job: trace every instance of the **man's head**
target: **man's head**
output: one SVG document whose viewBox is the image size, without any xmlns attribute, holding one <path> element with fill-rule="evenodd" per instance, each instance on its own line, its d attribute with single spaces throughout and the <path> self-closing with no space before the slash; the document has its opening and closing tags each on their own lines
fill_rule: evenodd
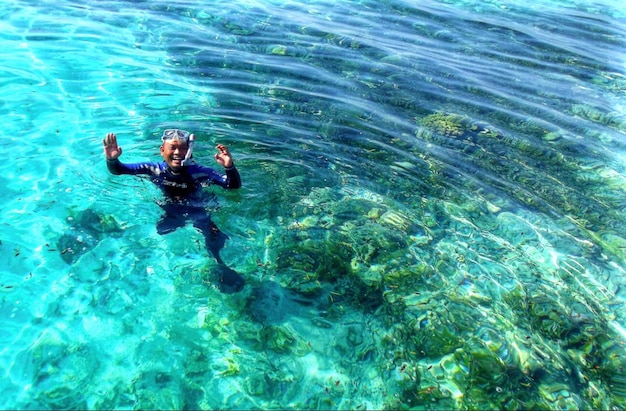
<svg viewBox="0 0 626 411">
<path fill-rule="evenodd" d="M 162 139 L 162 144 L 159 151 L 170 168 L 175 171 L 179 171 L 183 166 L 183 162 L 189 150 L 190 133 L 184 130 L 176 129 L 168 129 L 163 132 Z"/>
</svg>

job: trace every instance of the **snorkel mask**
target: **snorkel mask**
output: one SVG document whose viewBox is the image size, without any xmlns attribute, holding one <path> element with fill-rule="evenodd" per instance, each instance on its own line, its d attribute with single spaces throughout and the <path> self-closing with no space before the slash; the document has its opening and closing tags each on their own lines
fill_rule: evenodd
<svg viewBox="0 0 626 411">
<path fill-rule="evenodd" d="M 162 136 L 162 141 L 164 142 L 172 140 L 178 140 L 183 141 L 188 143 L 188 149 L 185 158 L 181 162 L 181 166 L 189 166 L 192 162 L 192 154 L 195 135 L 191 134 L 187 131 L 179 129 L 165 129 Z"/>
</svg>

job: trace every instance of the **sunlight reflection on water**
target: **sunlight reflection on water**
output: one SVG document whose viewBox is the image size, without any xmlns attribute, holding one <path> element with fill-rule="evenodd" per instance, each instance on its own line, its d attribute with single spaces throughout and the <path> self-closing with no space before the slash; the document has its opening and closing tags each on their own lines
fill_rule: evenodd
<svg viewBox="0 0 626 411">
<path fill-rule="evenodd" d="M 9 57 L 3 64 L 3 170 L 0 294 L 4 317 L 0 360 L 8 374 L 2 384 L 5 407 L 92 408 L 492 408 L 605 409 L 625 406 L 626 384 L 623 367 L 626 164 L 624 160 L 624 10 L 622 5 L 543 2 L 528 6 L 498 2 L 427 2 L 417 7 L 406 2 L 260 2 L 166 3 L 100 2 L 92 4 L 11 1 L 4 6 L 1 41 Z M 216 264 L 207 256 L 201 235 L 189 226 L 163 237 L 156 233 L 159 193 L 148 181 L 108 175 L 101 152 L 101 139 L 108 130 L 117 132 L 126 162 L 157 159 L 160 131 L 173 126 L 193 130 L 199 137 L 194 156 L 198 163 L 213 165 L 213 146 L 219 141 L 231 146 L 245 185 L 238 192 L 213 191 L 221 198 L 212 218 L 229 237 L 221 257 L 247 278 L 247 287 L 238 294 L 221 294 L 214 283 Z"/>
</svg>

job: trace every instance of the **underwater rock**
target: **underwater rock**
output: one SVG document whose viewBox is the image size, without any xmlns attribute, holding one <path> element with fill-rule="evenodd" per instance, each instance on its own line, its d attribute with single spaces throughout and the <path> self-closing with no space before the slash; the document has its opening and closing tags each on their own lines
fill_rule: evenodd
<svg viewBox="0 0 626 411">
<path fill-rule="evenodd" d="M 437 112 L 421 119 L 419 123 L 423 126 L 441 135 L 452 137 L 459 137 L 463 135 L 468 127 L 466 124 L 468 120 L 465 116 L 454 114 L 441 112 Z"/>
<path fill-rule="evenodd" d="M 514 354 L 513 347 L 511 347 L 508 341 L 504 338 L 505 336 L 502 331 L 483 324 L 480 329 L 476 331 L 476 335 L 480 338 L 485 346 L 500 359 L 503 364 L 508 365 L 514 365 L 518 359 Z"/>
<path fill-rule="evenodd" d="M 298 315 L 309 309 L 314 313 L 318 313 L 321 302 L 315 299 L 321 295 L 318 291 L 309 295 L 304 294 L 300 294 L 289 288 L 284 287 L 278 283 L 273 281 L 266 281 L 253 288 L 248 301 L 247 308 L 250 314 L 255 320 L 264 325 L 273 325 L 283 323 L 289 315 Z"/>
<path fill-rule="evenodd" d="M 98 287 L 95 292 L 95 298 L 98 303 L 98 308 L 110 314 L 117 315 L 125 312 L 134 305 L 134 301 L 124 288 L 115 286 L 110 286 L 108 287 Z"/>
<path fill-rule="evenodd" d="M 530 297 L 528 304 L 530 317 L 530 321 L 534 329 L 549 338 L 556 339 L 563 339 L 578 328 L 573 322 L 571 316 L 567 314 L 564 307 L 555 299 L 543 294 L 536 293 Z"/>
<path fill-rule="evenodd" d="M 594 107 L 580 104 L 575 104 L 571 109 L 572 113 L 577 116 L 590 121 L 614 127 L 620 130 L 626 130 L 626 122 L 623 115 L 617 111 L 613 112 L 604 112 Z"/>
<path fill-rule="evenodd" d="M 292 279 L 288 285 L 288 288 L 298 294 L 303 296 L 314 297 L 318 296 L 324 292 L 324 288 L 320 282 L 305 276 L 298 279 L 297 277 Z M 294 277 L 298 274 L 294 273 Z"/>
<path fill-rule="evenodd" d="M 134 391 L 136 395 L 136 401 L 135 406 L 139 409 L 179 409 L 183 408 L 183 398 L 184 400 L 183 388 L 179 377 L 176 373 L 172 372 L 156 370 L 148 370 L 140 373 L 138 377 L 133 380 L 134 384 Z"/>
<path fill-rule="evenodd" d="M 335 340 L 334 349 L 342 356 L 341 361 L 347 368 L 354 367 L 363 361 L 372 361 L 377 355 L 377 347 L 375 339 L 371 332 L 368 331 L 367 327 L 362 324 L 354 323 L 338 329 L 340 333 Z"/>
<path fill-rule="evenodd" d="M 266 53 L 268 54 L 281 55 L 283 56 L 287 54 L 287 47 L 283 45 L 271 45 L 273 46 L 268 46 L 266 49 Z"/>
<path fill-rule="evenodd" d="M 305 273 L 311 277 L 320 280 L 331 281 L 349 274 L 351 272 L 350 267 L 350 262 L 353 253 L 350 249 L 347 244 L 340 242 L 340 238 L 332 237 L 331 238 L 313 239 L 308 239 L 304 241 L 298 241 L 290 244 L 286 242 L 278 249 L 276 263 L 279 270 L 299 271 Z"/>
<path fill-rule="evenodd" d="M 285 355 L 272 355 L 271 364 L 271 369 L 268 369 L 263 376 L 264 382 L 262 383 L 257 382 L 258 386 L 253 389 L 257 392 L 262 386 L 265 390 L 263 397 L 273 401 L 269 404 L 276 404 L 267 408 L 286 408 L 279 404 L 291 404 L 288 408 L 303 409 L 309 407 L 298 406 L 298 402 L 302 401 L 303 393 L 302 389 L 306 377 L 310 370 L 307 369 L 305 361 L 294 360 L 293 356 Z M 276 402 L 277 397 L 281 399 L 281 403 Z"/>
<path fill-rule="evenodd" d="M 265 347 L 277 352 L 286 352 L 290 351 L 290 347 L 295 343 L 297 338 L 293 332 L 285 327 L 272 325 L 272 326 L 263 327 L 259 332 L 259 338 Z"/>
<path fill-rule="evenodd" d="M 62 235 L 57 241 L 57 248 L 60 252 L 62 260 L 69 264 L 72 264 L 80 258 L 84 254 L 93 248 L 97 243 L 97 239 L 90 235 L 83 235 L 79 232 L 71 231 Z"/>
<path fill-rule="evenodd" d="M 401 294 L 408 289 L 413 289 L 423 282 L 423 277 L 431 276 L 434 271 L 432 267 L 423 262 L 409 266 L 402 266 L 385 272 L 384 279 L 385 285 L 393 290 L 399 289 L 398 293 Z"/>
<path fill-rule="evenodd" d="M 184 362 L 184 366 L 185 374 L 191 376 L 205 374 L 211 370 L 211 366 L 208 358 L 205 354 L 198 350 L 192 350 L 185 358 Z"/>
<path fill-rule="evenodd" d="M 385 267 L 381 265 L 373 265 L 369 267 L 359 263 L 353 258 L 352 265 L 355 273 L 366 286 L 370 287 L 379 288 L 381 285 L 385 269 Z"/>
<path fill-rule="evenodd" d="M 369 219 L 376 220 L 380 217 L 380 213 L 381 213 L 379 208 L 375 207 L 375 208 L 370 209 L 366 216 Z"/>
<path fill-rule="evenodd" d="M 538 389 L 540 397 L 543 401 L 541 401 L 542 405 L 549 409 L 570 410 L 577 410 L 581 409 L 578 399 L 574 394 L 570 392 L 571 389 L 566 384 L 559 382 L 548 383 L 540 384 Z"/>
<path fill-rule="evenodd" d="M 245 388 L 248 393 L 253 396 L 261 396 L 267 393 L 270 387 L 265 375 L 253 374 L 244 380 Z"/>
<path fill-rule="evenodd" d="M 348 221 L 352 221 L 355 219 L 367 216 L 374 205 L 373 203 L 365 199 L 345 197 L 344 199 L 333 204 L 329 211 L 338 222 Z"/>
<path fill-rule="evenodd" d="M 332 293 L 331 298 L 337 303 L 346 303 L 366 312 L 374 312 L 384 303 L 383 292 L 383 286 L 382 281 L 371 283 L 367 283 L 357 275 L 352 275 L 343 278 L 336 284 Z"/>
<path fill-rule="evenodd" d="M 99 233 L 102 234 L 118 234 L 122 232 L 120 225 L 117 221 L 114 216 L 97 212 L 92 209 L 86 209 L 74 217 L 74 221 L 77 221 L 80 227 L 93 234 Z"/>
<path fill-rule="evenodd" d="M 343 224 L 340 228 L 341 238 L 337 239 L 338 243 L 341 239 L 343 245 L 350 245 L 355 255 L 356 261 L 362 262 L 368 265 L 379 263 L 384 263 L 406 253 L 407 241 L 407 237 L 404 231 L 396 225 L 383 225 L 368 219 L 362 219 L 354 222 L 350 221 Z M 384 217 L 388 215 L 386 212 L 379 220 L 386 224 L 390 224 Z M 405 224 L 400 227 L 408 228 Z"/>
<path fill-rule="evenodd" d="M 476 338 L 471 338 L 465 343 L 461 349 L 457 350 L 454 354 L 457 363 L 462 369 L 467 370 L 467 384 L 481 387 L 481 389 L 494 394 L 493 400 L 497 399 L 496 403 L 502 403 L 510 393 L 507 388 L 511 382 L 507 370 L 507 366 L 500 357 L 501 354 L 494 352 L 493 347 L 486 346 L 483 341 Z M 520 378 L 523 374 L 519 373 Z"/>
<path fill-rule="evenodd" d="M 425 358 L 438 358 L 451 353 L 463 345 L 462 339 L 455 329 L 455 325 L 446 320 L 441 319 L 432 313 L 430 317 L 421 321 L 419 330 L 415 330 L 415 334 L 409 340 L 412 350 L 416 352 L 421 356 Z"/>
<path fill-rule="evenodd" d="M 551 132 L 544 134 L 542 137 L 543 140 L 549 142 L 554 142 L 559 140 L 563 137 L 561 133 L 559 132 Z"/>
<path fill-rule="evenodd" d="M 386 385 L 386 389 L 388 389 L 391 394 L 403 403 L 410 403 L 415 399 L 420 387 L 421 378 L 418 367 L 414 363 L 408 362 L 402 362 L 390 370 Z"/>
<path fill-rule="evenodd" d="M 285 319 L 288 313 L 288 302 L 285 295 L 285 291 L 278 283 L 271 281 L 267 281 L 256 287 L 252 290 L 251 297 L 248 307 L 249 312 L 254 319 L 263 324 L 273 324 L 282 323 Z"/>
<path fill-rule="evenodd" d="M 304 341 L 298 334 L 297 332 L 287 325 L 269 325 L 260 329 L 258 335 L 258 341 L 264 349 L 269 349 L 278 353 L 286 353 L 301 356 L 305 355 L 312 350 L 311 346 Z"/>
<path fill-rule="evenodd" d="M 32 362 L 33 370 L 38 370 L 33 382 L 33 387 L 37 388 L 35 400 L 46 408 L 54 409 L 83 408 L 87 406 L 86 399 L 82 396 L 77 396 L 76 393 L 92 384 L 93 373 L 99 364 L 94 352 L 84 345 L 67 343 L 67 335 L 61 334 L 55 331 L 44 331 L 32 347 Z"/>
<path fill-rule="evenodd" d="M 260 22 L 254 19 L 250 16 L 243 14 L 231 14 L 226 17 L 223 17 L 221 22 L 224 29 L 229 32 L 236 35 L 240 35 L 249 36 L 254 34 L 259 26 L 263 24 L 263 22 Z"/>
<path fill-rule="evenodd" d="M 601 361 L 597 366 L 603 376 L 608 382 L 608 387 L 610 387 L 611 399 L 616 408 L 624 409 L 626 406 L 626 357 L 624 353 L 624 339 L 612 332 L 603 335 L 598 338 L 598 343 L 601 353 L 602 351 Z"/>
<path fill-rule="evenodd" d="M 406 233 L 413 224 L 405 214 L 398 211 L 389 210 L 383 214 L 380 218 L 381 223 L 393 229 Z"/>
<path fill-rule="evenodd" d="M 77 212 L 71 211 L 68 220 L 71 224 L 71 228 L 59 237 L 56 242 L 57 248 L 61 253 L 61 257 L 66 263 L 71 264 L 75 262 L 83 255 L 96 246 L 99 241 L 106 236 L 118 237 L 123 230 L 115 218 L 111 215 L 106 215 L 90 209 Z"/>
</svg>

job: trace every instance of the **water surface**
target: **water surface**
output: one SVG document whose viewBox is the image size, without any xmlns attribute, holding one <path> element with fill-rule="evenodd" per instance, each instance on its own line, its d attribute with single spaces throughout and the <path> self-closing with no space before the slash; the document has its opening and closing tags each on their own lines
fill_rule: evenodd
<svg viewBox="0 0 626 411">
<path fill-rule="evenodd" d="M 0 274 L 2 315 L 0 342 L 2 408 L 387 409 L 617 409 L 626 407 L 625 299 L 626 224 L 625 7 L 619 2 L 538 1 L 528 6 L 506 1 L 382 1 L 144 2 L 102 1 L 88 3 L 8 0 L 1 7 L 3 155 Z M 160 194 L 147 180 L 107 174 L 100 141 L 108 131 L 117 133 L 127 162 L 157 159 L 161 131 L 174 126 L 197 133 L 196 161 L 211 166 L 216 142 L 231 147 L 245 186 L 234 193 L 211 187 L 216 197 L 209 203 L 216 224 L 230 237 L 221 253 L 228 265 L 247 278 L 247 287 L 238 294 L 222 294 L 213 283 L 218 264 L 207 254 L 201 235 L 190 226 L 162 237 L 156 233 Z"/>
</svg>

